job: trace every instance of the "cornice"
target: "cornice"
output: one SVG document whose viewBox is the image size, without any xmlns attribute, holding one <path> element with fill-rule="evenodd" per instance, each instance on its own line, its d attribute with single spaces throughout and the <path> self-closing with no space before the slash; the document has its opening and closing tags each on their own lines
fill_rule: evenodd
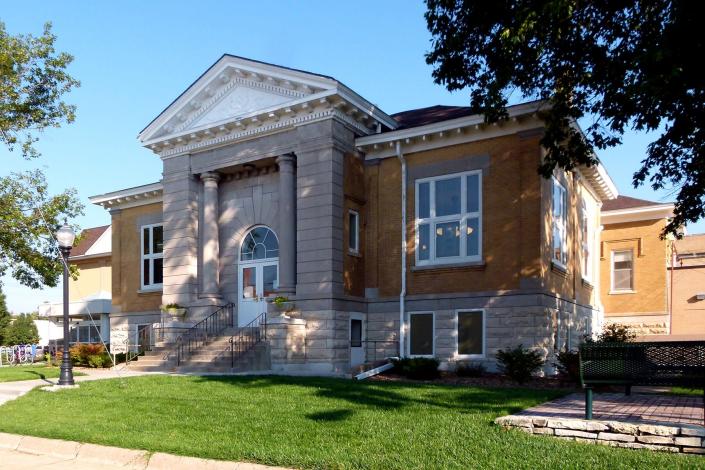
<svg viewBox="0 0 705 470">
<path fill-rule="evenodd" d="M 89 201 L 93 204 L 98 205 L 110 211 L 150 204 L 162 202 L 163 194 L 163 186 L 161 182 L 150 184 L 89 197 Z"/>
</svg>

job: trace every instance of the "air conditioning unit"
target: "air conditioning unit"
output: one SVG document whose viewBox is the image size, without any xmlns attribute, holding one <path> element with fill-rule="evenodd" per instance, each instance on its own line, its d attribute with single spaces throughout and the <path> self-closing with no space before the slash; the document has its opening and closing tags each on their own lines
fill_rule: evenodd
<svg viewBox="0 0 705 470">
<path fill-rule="evenodd" d="M 705 293 L 697 293 L 695 297 L 696 297 L 697 300 L 705 300 Z"/>
</svg>

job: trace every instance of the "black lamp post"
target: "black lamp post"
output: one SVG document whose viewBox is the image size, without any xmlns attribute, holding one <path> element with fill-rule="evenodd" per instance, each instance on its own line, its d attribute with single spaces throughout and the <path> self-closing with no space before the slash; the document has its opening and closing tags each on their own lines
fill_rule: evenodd
<svg viewBox="0 0 705 470">
<path fill-rule="evenodd" d="M 75 234 L 71 228 L 66 223 L 57 231 L 56 236 L 63 259 L 63 348 L 62 363 L 60 367 L 60 376 L 58 385 L 74 385 L 74 381 L 69 352 L 69 292 L 68 281 L 69 277 L 68 260 L 75 238 Z"/>
</svg>

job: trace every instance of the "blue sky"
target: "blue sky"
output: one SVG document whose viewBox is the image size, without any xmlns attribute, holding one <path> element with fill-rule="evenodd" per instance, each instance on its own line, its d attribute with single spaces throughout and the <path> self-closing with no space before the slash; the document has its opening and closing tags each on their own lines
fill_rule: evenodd
<svg viewBox="0 0 705 470">
<path fill-rule="evenodd" d="M 356 1 L 353 5 L 327 1 L 252 2 L 216 1 L 171 1 L 76 2 L 4 2 L 0 17 L 10 33 L 41 33 L 43 22 L 52 21 L 58 49 L 76 56 L 69 70 L 83 84 L 67 98 L 78 107 L 76 121 L 71 125 L 44 133 L 39 146 L 44 156 L 28 163 L 0 148 L 1 174 L 37 167 L 45 169 L 51 190 L 57 192 L 66 187 L 75 187 L 86 206 L 86 215 L 77 221 L 83 228 L 110 223 L 107 211 L 87 203 L 88 196 L 160 180 L 162 167 L 159 158 L 139 145 L 136 134 L 224 52 L 334 76 L 389 113 L 438 104 L 467 105 L 467 93 L 450 93 L 432 82 L 430 67 L 425 64 L 424 54 L 430 47 L 422 1 Z M 633 133 L 625 136 L 624 145 L 599 154 L 622 194 L 660 201 L 670 200 L 668 192 L 656 193 L 649 188 L 632 189 L 631 177 L 643 156 L 650 137 Z M 10 311 L 33 311 L 41 301 L 60 299 L 58 288 L 35 292 L 5 277 L 4 286 Z M 690 232 L 705 232 L 705 222 L 689 227 Z"/>
</svg>

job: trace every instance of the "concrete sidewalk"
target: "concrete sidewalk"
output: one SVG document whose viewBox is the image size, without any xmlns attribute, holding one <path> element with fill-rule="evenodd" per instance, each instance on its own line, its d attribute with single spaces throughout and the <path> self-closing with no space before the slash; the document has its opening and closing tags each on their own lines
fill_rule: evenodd
<svg viewBox="0 0 705 470">
<path fill-rule="evenodd" d="M 0 405 L 20 397 L 38 386 L 51 386 L 57 384 L 58 378 L 53 379 L 36 379 L 24 381 L 4 382 L 0 384 Z M 87 375 L 74 377 L 77 383 L 87 381 L 125 377 L 129 377 L 152 374 L 160 374 L 160 373 L 125 370 L 116 371 L 112 369 L 82 369 L 75 369 Z"/>
<path fill-rule="evenodd" d="M 92 470 L 98 468 L 107 469 L 171 470 L 192 469 L 219 470 L 262 470 L 283 468 L 249 463 L 231 462 L 180 456 L 162 453 L 150 453 L 146 451 L 126 449 L 67 441 L 0 433 L 0 467 L 5 468 L 45 468 L 55 470 L 63 469 Z"/>
</svg>

